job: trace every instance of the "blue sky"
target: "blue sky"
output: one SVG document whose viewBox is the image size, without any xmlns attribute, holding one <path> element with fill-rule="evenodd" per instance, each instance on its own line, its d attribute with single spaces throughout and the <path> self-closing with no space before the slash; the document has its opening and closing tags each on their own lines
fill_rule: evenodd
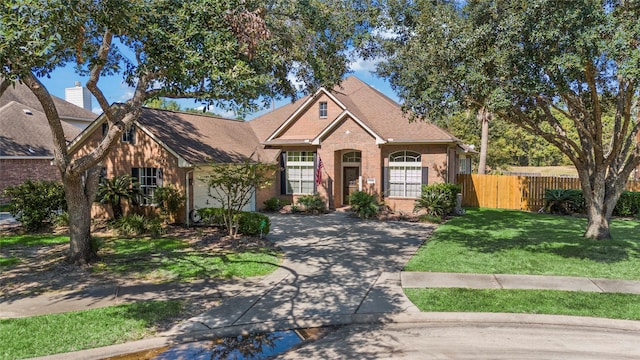
<svg viewBox="0 0 640 360">
<path fill-rule="evenodd" d="M 89 77 L 83 77 L 75 73 L 73 64 L 66 67 L 57 69 L 52 73 L 50 78 L 40 79 L 52 95 L 65 99 L 65 88 L 74 86 L 75 81 L 80 81 L 83 87 Z M 398 101 L 398 97 L 393 91 L 387 81 L 378 77 L 372 72 L 375 66 L 373 62 L 369 61 L 360 60 L 352 63 L 351 66 L 352 73 L 349 75 L 354 75 L 396 101 Z M 110 103 L 126 101 L 132 96 L 133 89 L 129 87 L 123 82 L 121 77 L 115 76 L 101 78 L 98 84 L 101 89 Z M 182 99 L 178 101 L 182 108 L 194 108 L 201 105 L 195 102 L 191 99 Z M 101 112 L 98 104 L 96 100 L 92 98 L 92 104 L 94 112 L 99 113 Z M 249 120 L 270 110 L 266 109 L 259 112 L 251 114 L 245 118 Z M 215 112 L 224 116 L 230 117 L 234 117 L 234 114 L 220 110 L 212 110 Z M 289 99 L 284 99 L 275 103 L 276 107 L 281 106 L 289 102 Z"/>
</svg>

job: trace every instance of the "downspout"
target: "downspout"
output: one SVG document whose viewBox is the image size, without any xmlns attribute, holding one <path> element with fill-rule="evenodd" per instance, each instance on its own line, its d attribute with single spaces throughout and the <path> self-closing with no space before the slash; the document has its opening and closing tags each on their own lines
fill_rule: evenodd
<svg viewBox="0 0 640 360">
<path fill-rule="evenodd" d="M 185 186 L 186 198 L 185 213 L 186 225 L 188 229 L 190 226 L 190 219 L 189 215 L 190 211 L 189 201 L 190 197 L 190 193 L 189 188 L 190 190 L 189 178 L 189 174 L 194 172 L 193 171 L 195 170 L 191 170 L 186 172 L 185 177 Z"/>
<path fill-rule="evenodd" d="M 447 146 L 447 154 L 446 152 L 447 158 L 447 178 L 446 183 L 455 183 L 455 180 L 452 181 L 453 165 L 452 167 L 451 160 L 452 147 L 451 146 Z M 455 154 L 453 160 L 455 163 Z"/>
</svg>

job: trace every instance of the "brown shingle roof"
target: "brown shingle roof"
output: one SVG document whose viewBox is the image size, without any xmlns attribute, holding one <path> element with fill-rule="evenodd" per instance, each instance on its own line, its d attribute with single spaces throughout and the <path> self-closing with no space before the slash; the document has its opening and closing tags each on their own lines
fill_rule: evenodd
<svg viewBox="0 0 640 360">
<path fill-rule="evenodd" d="M 144 108 L 138 120 L 139 124 L 148 130 L 159 140 L 191 164 L 205 164 L 211 161 L 226 163 L 240 162 L 248 159 L 264 161 L 273 160 L 265 157 L 259 141 L 248 122 L 226 119 L 212 116 L 156 109 Z"/>
<path fill-rule="evenodd" d="M 330 91 L 346 108 L 350 112 L 360 120 L 375 133 L 386 141 L 392 142 L 460 142 L 453 135 L 431 123 L 419 121 L 410 122 L 403 112 L 399 104 L 354 76 L 349 76 L 338 86 Z M 263 142 L 309 98 L 308 96 L 297 101 L 274 110 L 251 121 L 252 126 L 258 137 Z M 273 139 L 269 144 L 277 144 Z"/>
<path fill-rule="evenodd" d="M 0 107 L 0 156 L 21 156 L 46 157 L 53 156 L 53 144 L 51 132 L 48 122 L 44 113 L 29 106 L 13 101 L 11 101 Z M 65 138 L 69 141 L 76 137 L 81 131 L 81 129 L 63 122 L 61 122 L 65 134 Z"/>
<path fill-rule="evenodd" d="M 9 86 L 5 91 L 0 98 L 0 108 L 12 101 L 23 104 L 39 111 L 42 113 L 43 109 L 39 101 L 26 85 L 19 83 L 15 83 L 15 86 Z M 73 104 L 55 96 L 52 96 L 57 110 L 61 118 L 70 119 L 75 119 L 92 121 L 98 117 L 95 113 Z"/>
<path fill-rule="evenodd" d="M 353 76 L 349 76 L 336 88 L 331 91 L 338 99 L 346 105 L 349 110 L 385 140 L 392 139 L 396 142 L 403 141 L 417 142 L 421 141 L 430 142 L 441 141 L 446 142 L 459 141 L 455 137 L 444 130 L 430 123 L 421 121 L 409 122 L 408 117 L 403 114 L 400 105 L 377 90 Z"/>
</svg>

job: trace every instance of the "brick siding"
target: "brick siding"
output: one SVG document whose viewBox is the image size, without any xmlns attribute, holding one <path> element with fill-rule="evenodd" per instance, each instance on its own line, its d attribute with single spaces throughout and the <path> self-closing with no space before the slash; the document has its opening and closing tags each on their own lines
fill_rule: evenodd
<svg viewBox="0 0 640 360">
<path fill-rule="evenodd" d="M 42 180 L 51 181 L 60 180 L 61 178 L 58 168 L 52 164 L 52 160 L 46 159 L 0 159 L 0 204 L 9 201 L 1 195 L 3 191 L 6 187 L 18 185 L 27 180 Z"/>
</svg>

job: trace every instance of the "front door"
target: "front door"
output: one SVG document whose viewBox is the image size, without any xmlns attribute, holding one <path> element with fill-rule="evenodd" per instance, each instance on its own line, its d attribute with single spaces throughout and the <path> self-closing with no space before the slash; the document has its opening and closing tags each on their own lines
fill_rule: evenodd
<svg viewBox="0 0 640 360">
<path fill-rule="evenodd" d="M 343 167 L 343 204 L 348 206 L 349 200 L 349 195 L 354 192 L 358 190 L 359 167 Z"/>
</svg>

